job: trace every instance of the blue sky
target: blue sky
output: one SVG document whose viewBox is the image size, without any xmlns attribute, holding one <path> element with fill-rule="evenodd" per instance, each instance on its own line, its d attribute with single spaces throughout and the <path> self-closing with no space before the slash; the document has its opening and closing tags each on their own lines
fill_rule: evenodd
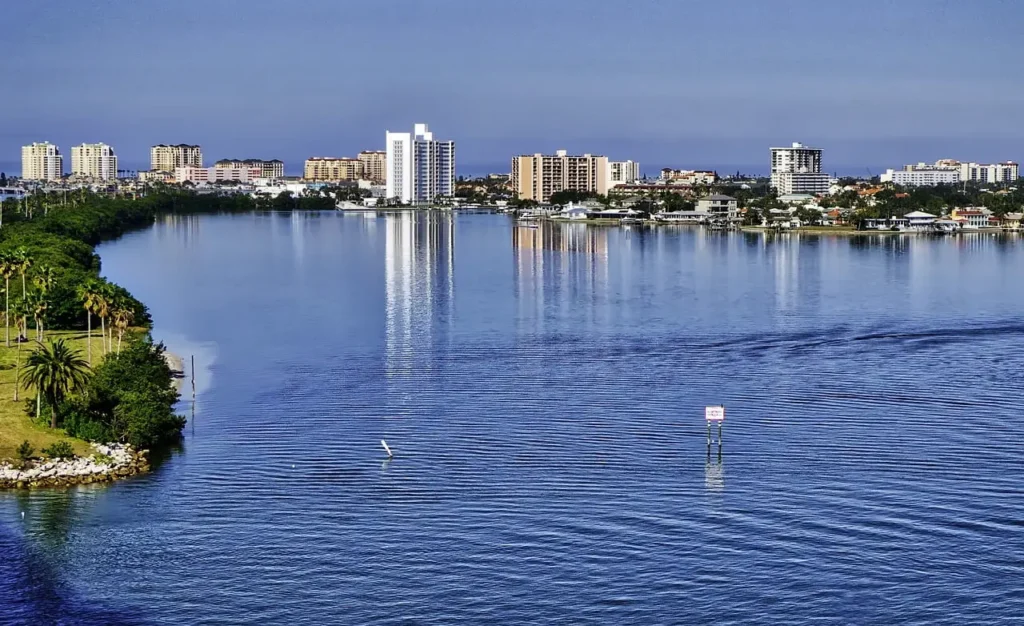
<svg viewBox="0 0 1024 626">
<path fill-rule="evenodd" d="M 655 166 L 766 167 L 769 146 L 799 141 L 824 148 L 825 169 L 847 171 L 946 157 L 987 161 L 1024 158 L 1024 81 L 1020 81 L 1024 3 L 1013 0 L 834 0 L 502 0 L 46 0 L 4 0 L 0 55 L 5 85 L 0 101 L 0 164 L 18 163 L 20 145 L 41 139 L 58 143 L 67 155 L 76 143 L 102 141 L 114 146 L 124 165 L 144 165 L 153 143 L 201 143 L 207 160 L 226 157 L 282 158 L 293 171 L 307 155 L 352 155 L 363 149 L 382 149 L 385 128 L 402 129 L 426 121 L 439 137 L 455 139 L 462 171 L 506 169 L 510 155 L 562 148 L 638 160 L 648 169 Z"/>
</svg>

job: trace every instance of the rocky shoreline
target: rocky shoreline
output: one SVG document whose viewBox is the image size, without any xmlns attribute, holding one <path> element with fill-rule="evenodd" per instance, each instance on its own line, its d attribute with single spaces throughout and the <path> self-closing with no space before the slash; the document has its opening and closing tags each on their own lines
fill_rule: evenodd
<svg viewBox="0 0 1024 626">
<path fill-rule="evenodd" d="M 89 457 L 78 457 L 67 459 L 38 461 L 30 462 L 28 467 L 20 468 L 9 463 L 0 463 L 0 489 L 21 489 L 45 487 L 65 487 L 75 485 L 110 482 L 147 472 L 149 467 L 146 450 L 136 451 L 128 444 L 91 444 L 96 453 Z"/>
</svg>

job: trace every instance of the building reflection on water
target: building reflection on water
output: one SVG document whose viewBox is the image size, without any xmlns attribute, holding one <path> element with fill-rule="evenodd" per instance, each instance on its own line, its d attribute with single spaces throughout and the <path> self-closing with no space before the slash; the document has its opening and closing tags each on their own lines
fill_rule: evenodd
<svg viewBox="0 0 1024 626">
<path fill-rule="evenodd" d="M 438 211 L 402 211 L 384 214 L 385 243 L 386 355 L 388 373 L 393 374 L 411 371 L 417 347 L 430 345 L 434 340 L 439 326 L 450 324 L 454 297 L 454 264 L 455 260 L 454 219 L 450 213 Z"/>
<path fill-rule="evenodd" d="M 585 306 L 588 300 L 603 292 L 603 287 L 608 283 L 609 263 L 608 228 L 560 222 L 541 222 L 533 226 L 517 225 L 512 228 L 512 247 L 514 263 L 514 281 L 519 309 L 517 318 L 530 321 L 536 331 L 543 331 L 545 312 L 580 306 L 579 313 L 593 315 L 594 306 Z"/>
</svg>

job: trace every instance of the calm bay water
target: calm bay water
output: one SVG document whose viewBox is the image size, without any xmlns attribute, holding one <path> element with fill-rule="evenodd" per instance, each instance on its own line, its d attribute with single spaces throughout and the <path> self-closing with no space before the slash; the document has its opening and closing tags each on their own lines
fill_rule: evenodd
<svg viewBox="0 0 1024 626">
<path fill-rule="evenodd" d="M 0 623 L 126 624 L 699 623 L 1018 623 L 1024 611 L 1024 288 L 1024 242 L 996 236 L 835 238 L 706 233 L 696 229 L 608 229 L 569 224 L 520 229 L 501 215 L 248 215 L 169 220 L 101 247 L 105 275 L 129 288 L 152 308 L 156 336 L 196 364 L 197 399 L 184 443 L 150 475 L 113 485 L 60 492 L 0 493 Z M 727 404 L 722 458 L 707 454 L 703 406 Z M 397 455 L 385 462 L 382 437 Z"/>
</svg>

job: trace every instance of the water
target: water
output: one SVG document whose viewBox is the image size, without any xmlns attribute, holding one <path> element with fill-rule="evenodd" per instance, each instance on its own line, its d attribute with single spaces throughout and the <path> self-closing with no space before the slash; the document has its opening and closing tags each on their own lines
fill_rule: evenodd
<svg viewBox="0 0 1024 626">
<path fill-rule="evenodd" d="M 525 230 L 496 215 L 322 215 L 230 215 L 168 221 L 101 247 L 105 273 L 151 305 L 157 335 L 179 354 L 196 356 L 198 402 L 183 445 L 150 475 L 106 487 L 0 495 L 0 622 L 84 624 L 717 623 L 1018 623 L 1024 607 L 1024 420 L 1021 416 L 1024 244 L 1015 238 L 797 237 L 557 225 Z M 706 449 L 703 406 L 727 404 L 722 458 Z M 384 460 L 382 437 L 397 454 Z"/>
</svg>

